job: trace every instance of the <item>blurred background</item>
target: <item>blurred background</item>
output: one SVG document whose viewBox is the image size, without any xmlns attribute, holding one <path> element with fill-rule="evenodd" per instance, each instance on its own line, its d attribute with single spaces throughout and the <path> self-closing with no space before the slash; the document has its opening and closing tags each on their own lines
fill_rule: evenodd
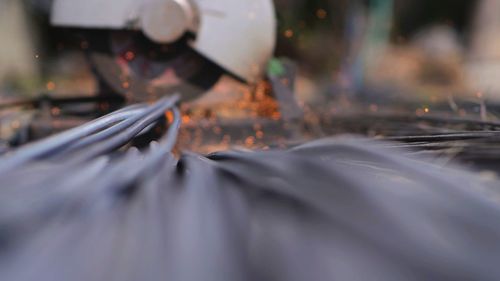
<svg viewBox="0 0 500 281">
<path fill-rule="evenodd" d="M 275 0 L 279 23 L 277 57 L 290 59 L 297 64 L 299 73 L 296 83 L 296 94 L 301 104 L 307 109 L 321 108 L 317 112 L 335 112 L 339 110 L 349 110 L 353 104 L 360 102 L 368 105 L 367 110 L 377 111 L 386 107 L 396 107 L 400 104 L 412 104 L 403 108 L 419 115 L 427 114 L 445 103 L 460 116 L 479 116 L 483 118 L 497 118 L 494 110 L 484 113 L 484 104 L 493 104 L 500 100 L 500 1 L 494 0 L 323 0 Z M 4 99 L 19 97 L 34 97 L 47 92 L 58 96 L 91 95 L 96 92 L 97 83 L 85 61 L 83 51 L 86 43 L 67 45 L 63 33 L 51 28 L 48 21 L 50 0 L 0 0 L 0 35 L 3 39 L 0 48 L 0 96 Z M 224 78 L 208 95 L 193 103 L 194 107 L 205 107 L 228 117 L 240 116 L 226 107 L 216 107 L 229 101 L 240 104 L 248 93 L 246 86 Z M 463 99 L 479 105 L 470 110 L 459 108 L 455 99 Z M 262 111 L 262 108 L 241 105 L 240 108 Z"/>
<path fill-rule="evenodd" d="M 440 1 L 420 0 L 372 0 L 358 1 L 336 0 L 323 1 L 317 0 L 275 0 L 279 21 L 279 44 L 276 52 L 277 56 L 286 56 L 300 63 L 302 75 L 315 81 L 327 80 L 319 85 L 334 83 L 358 91 L 370 84 L 384 84 L 389 82 L 390 87 L 445 87 L 455 92 L 466 91 L 467 87 L 477 90 L 497 92 L 500 88 L 496 80 L 495 65 L 500 56 L 498 48 L 500 21 L 500 2 L 493 0 L 446 0 Z M 64 47 L 56 41 L 62 39 L 54 34 L 48 25 L 48 15 L 50 0 L 0 0 L 0 33 L 4 39 L 0 49 L 0 76 L 3 91 L 19 94 L 45 86 L 48 80 L 57 79 L 58 75 L 69 76 L 83 69 L 66 66 L 80 65 L 80 58 L 71 50 L 64 53 Z"/>
</svg>

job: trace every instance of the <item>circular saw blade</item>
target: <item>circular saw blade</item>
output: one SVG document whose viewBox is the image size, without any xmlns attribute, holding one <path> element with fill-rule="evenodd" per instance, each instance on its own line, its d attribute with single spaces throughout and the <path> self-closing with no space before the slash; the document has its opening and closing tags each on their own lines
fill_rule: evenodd
<svg viewBox="0 0 500 281">
<path fill-rule="evenodd" d="M 175 43 L 166 45 L 160 45 L 148 40 L 141 32 L 132 32 L 110 31 L 105 35 L 94 38 L 95 42 L 90 44 L 89 59 L 96 72 L 111 89 L 117 93 L 124 95 L 131 102 L 155 100 L 163 96 L 179 93 L 184 101 L 194 99 L 207 92 L 219 79 L 223 73 L 222 69 L 190 48 L 187 43 L 187 36 Z"/>
</svg>

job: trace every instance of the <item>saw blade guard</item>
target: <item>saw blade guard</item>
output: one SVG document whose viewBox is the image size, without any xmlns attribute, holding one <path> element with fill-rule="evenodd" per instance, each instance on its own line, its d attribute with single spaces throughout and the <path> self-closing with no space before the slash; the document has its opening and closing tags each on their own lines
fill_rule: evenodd
<svg viewBox="0 0 500 281">
<path fill-rule="evenodd" d="M 151 40 L 161 43 L 171 43 L 181 34 L 180 29 L 195 34 L 195 38 L 190 44 L 192 48 L 230 73 L 250 83 L 258 81 L 265 72 L 267 62 L 272 56 L 276 42 L 276 19 L 274 7 L 272 0 L 248 0 L 244 1 L 226 0 L 113 0 L 54 0 L 51 17 L 52 25 L 60 27 L 98 29 L 127 30 L 142 30 Z M 161 16 L 170 14 L 173 10 L 166 7 L 179 7 L 178 11 L 186 14 L 178 16 Z M 160 13 L 163 7 L 164 13 Z"/>
</svg>

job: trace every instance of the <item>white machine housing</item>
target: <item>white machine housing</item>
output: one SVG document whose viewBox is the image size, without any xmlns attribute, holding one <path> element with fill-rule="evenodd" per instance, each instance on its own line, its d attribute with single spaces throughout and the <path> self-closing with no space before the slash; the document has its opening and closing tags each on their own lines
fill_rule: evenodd
<svg viewBox="0 0 500 281">
<path fill-rule="evenodd" d="M 188 31 L 193 32 L 196 36 L 191 46 L 198 52 L 231 73 L 250 83 L 256 82 L 264 73 L 268 62 L 272 55 L 276 44 L 276 22 L 274 6 L 271 0 L 134 0 L 54 0 L 51 17 L 51 21 L 54 26 L 66 27 L 121 30 L 125 29 L 140 30 L 153 41 L 160 43 L 173 43 Z"/>
</svg>

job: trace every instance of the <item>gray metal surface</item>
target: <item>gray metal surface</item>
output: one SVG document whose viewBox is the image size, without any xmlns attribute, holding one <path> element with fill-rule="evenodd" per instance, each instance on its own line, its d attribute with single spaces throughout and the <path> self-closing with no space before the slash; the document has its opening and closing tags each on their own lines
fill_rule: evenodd
<svg viewBox="0 0 500 281">
<path fill-rule="evenodd" d="M 126 109 L 69 132 L 27 147 L 0 158 L 0 275 L 3 280 L 331 280 L 498 280 L 500 276 L 500 212 L 497 180 L 486 181 L 469 171 L 458 168 L 443 167 L 404 150 L 396 149 L 397 144 L 350 137 L 320 140 L 284 151 L 230 151 L 204 156 L 185 152 L 179 160 L 172 155 L 180 121 L 174 98 L 163 100 L 152 106 L 138 106 Z M 166 110 L 173 110 L 175 119 L 165 136 L 142 151 L 126 145 L 130 140 L 156 121 Z"/>
</svg>

